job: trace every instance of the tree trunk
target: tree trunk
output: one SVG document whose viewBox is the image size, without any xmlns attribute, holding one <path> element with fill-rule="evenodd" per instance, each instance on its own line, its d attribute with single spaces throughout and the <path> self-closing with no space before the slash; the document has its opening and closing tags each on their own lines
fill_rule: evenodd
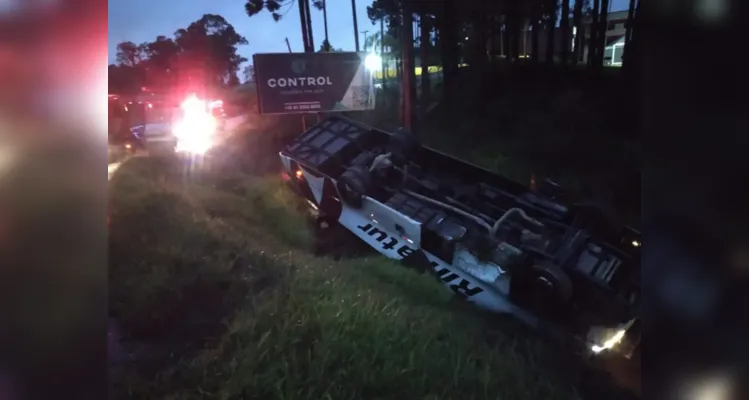
<svg viewBox="0 0 749 400">
<path fill-rule="evenodd" d="M 380 54 L 382 65 L 381 71 L 382 73 L 383 81 L 387 78 L 387 69 L 386 58 L 384 48 L 384 17 L 380 17 L 380 33 L 379 37 L 380 41 Z"/>
<path fill-rule="evenodd" d="M 538 63 L 540 59 L 538 52 L 539 51 L 539 47 L 538 43 L 539 39 L 539 30 L 541 29 L 541 25 L 539 22 L 538 8 L 535 8 L 532 13 L 531 20 L 532 37 L 531 40 L 531 54 L 533 63 Z"/>
<path fill-rule="evenodd" d="M 590 33 L 590 37 L 587 46 L 588 50 L 587 61 L 588 66 L 591 67 L 595 66 L 597 58 L 598 42 L 599 28 L 598 30 L 599 12 L 599 0 L 593 0 L 593 7 L 591 16 L 592 18 L 591 24 L 589 26 Z"/>
<path fill-rule="evenodd" d="M 572 54 L 573 63 L 576 64 L 580 62 L 582 58 L 583 52 L 584 40 L 584 30 L 581 23 L 582 21 L 582 12 L 583 0 L 575 0 L 575 4 L 573 14 L 573 25 L 576 29 L 574 41 L 574 48 Z"/>
<path fill-rule="evenodd" d="M 311 21 L 311 10 L 309 0 L 303 0 L 305 4 L 306 18 L 307 29 L 308 33 L 308 37 L 310 52 L 314 52 L 315 50 L 313 36 Z"/>
<path fill-rule="evenodd" d="M 524 32 L 525 26 L 524 28 L 525 21 L 521 21 L 521 16 L 518 14 L 516 14 L 514 19 L 513 28 L 513 61 L 518 60 L 521 53 L 520 49 L 522 48 L 522 35 Z"/>
<path fill-rule="evenodd" d="M 403 22 L 401 34 L 403 75 L 401 97 L 402 101 L 403 119 L 403 124 L 407 130 L 417 136 L 419 135 L 418 122 L 415 116 L 415 106 L 414 101 L 416 97 L 414 66 L 413 13 L 410 2 L 407 1 L 402 3 L 402 8 Z"/>
<path fill-rule="evenodd" d="M 514 61 L 518 59 L 520 54 L 520 44 L 521 38 L 520 36 L 522 27 L 520 10 L 515 2 L 513 2 L 509 14 L 508 12 L 506 28 L 507 26 L 508 45 L 508 58 L 510 61 Z"/>
<path fill-rule="evenodd" d="M 557 15 L 556 9 L 557 5 L 557 0 L 548 0 L 547 3 L 548 8 L 547 12 L 548 16 L 547 24 L 548 32 L 546 52 L 546 63 L 552 65 L 554 64 L 555 44 L 555 31 Z"/>
<path fill-rule="evenodd" d="M 298 5 L 300 14 L 301 30 L 302 30 L 303 42 L 304 52 L 310 52 L 310 48 L 308 36 L 307 22 L 305 9 L 304 0 L 299 0 Z"/>
<path fill-rule="evenodd" d="M 507 61 L 512 58 L 511 41 L 511 30 L 510 19 L 506 16 L 502 27 L 501 36 L 501 55 L 503 55 Z"/>
<path fill-rule="evenodd" d="M 351 0 L 352 6 L 353 25 L 355 42 L 355 51 L 358 52 L 360 51 L 358 32 L 358 24 L 356 10 L 356 5 L 355 0 Z"/>
<path fill-rule="evenodd" d="M 392 46 L 390 50 L 394 58 L 395 62 L 395 75 L 399 82 L 402 78 L 402 62 L 401 51 L 402 45 L 397 47 Z M 394 44 L 401 42 L 402 28 L 402 21 L 399 19 L 394 21 L 390 21 L 390 25 L 389 30 L 392 34 L 392 39 Z"/>
<path fill-rule="evenodd" d="M 570 42 L 569 31 L 569 12 L 570 14 L 569 5 L 569 0 L 562 0 L 561 15 L 560 27 L 561 31 L 561 39 L 562 43 L 561 52 L 561 61 L 562 65 L 566 65 L 568 63 Z"/>
<path fill-rule="evenodd" d="M 630 0 L 629 10 L 626 29 L 624 50 L 622 62 L 622 71 L 625 76 L 625 80 L 630 80 L 634 68 L 634 64 L 636 57 L 636 46 L 634 25 L 636 20 L 636 14 L 637 12 L 635 7 L 639 8 L 639 1 L 634 0 Z"/>
<path fill-rule="evenodd" d="M 327 15 L 326 0 L 322 1 L 324 24 L 324 28 L 325 42 L 329 44 L 328 28 Z"/>
<path fill-rule="evenodd" d="M 481 8 L 477 8 L 474 13 L 474 43 L 474 47 L 472 53 L 473 64 L 472 67 L 475 67 L 477 71 L 483 71 L 487 63 L 487 53 L 486 55 L 487 43 L 488 17 L 485 11 Z"/>
<path fill-rule="evenodd" d="M 633 21 L 633 28 L 631 32 L 630 33 L 630 40 L 634 43 L 636 43 L 636 39 L 640 37 L 640 33 L 638 29 L 634 29 L 637 24 L 636 20 L 634 18 Z M 635 16 L 639 15 L 640 11 L 639 12 L 640 3 L 638 0 L 636 5 L 634 14 Z"/>
<path fill-rule="evenodd" d="M 634 20 L 635 14 L 635 7 L 638 2 L 635 0 L 629 0 L 628 14 L 625 29 L 626 29 L 625 38 L 625 50 L 626 46 L 631 39 L 632 33 L 632 25 Z"/>
<path fill-rule="evenodd" d="M 454 16 L 457 11 L 456 0 L 444 0 L 441 18 L 441 42 L 443 61 L 443 84 L 445 92 L 445 98 L 447 103 L 451 102 L 453 92 L 456 84 L 458 60 L 459 56 L 457 49 L 458 35 L 458 22 Z"/>
<path fill-rule="evenodd" d="M 421 71 L 421 102 L 425 110 L 431 96 L 430 91 L 430 78 L 428 69 L 429 63 L 429 57 L 430 53 L 429 48 L 431 45 L 431 22 L 428 17 L 427 14 L 422 12 L 420 16 L 420 61 Z"/>
<path fill-rule="evenodd" d="M 604 59 L 605 54 L 606 40 L 606 35 L 608 24 L 608 12 L 609 0 L 601 0 L 601 11 L 599 19 L 598 54 L 598 65 L 602 67 Z"/>
</svg>

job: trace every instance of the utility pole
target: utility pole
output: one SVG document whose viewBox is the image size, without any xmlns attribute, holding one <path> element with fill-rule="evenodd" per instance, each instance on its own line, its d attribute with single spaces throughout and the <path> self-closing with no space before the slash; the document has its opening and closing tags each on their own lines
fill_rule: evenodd
<svg viewBox="0 0 749 400">
<path fill-rule="evenodd" d="M 359 41 L 358 34 L 358 26 L 356 10 L 356 0 L 351 0 L 352 6 L 353 22 L 355 41 L 355 51 L 358 52 L 360 51 Z"/>
<path fill-rule="evenodd" d="M 403 20 L 402 39 L 402 88 L 401 92 L 403 106 L 402 109 L 404 126 L 408 131 L 417 136 L 419 135 L 417 123 L 412 105 L 415 93 L 415 74 L 413 62 L 413 15 L 411 11 L 409 2 L 402 2 L 402 16 Z"/>
<path fill-rule="evenodd" d="M 289 53 L 293 53 L 292 52 L 288 38 L 287 36 L 285 39 L 285 43 L 286 42 Z"/>
<path fill-rule="evenodd" d="M 367 36 L 368 30 L 365 30 L 363 31 L 360 32 L 364 35 L 364 51 L 367 51 Z"/>
</svg>

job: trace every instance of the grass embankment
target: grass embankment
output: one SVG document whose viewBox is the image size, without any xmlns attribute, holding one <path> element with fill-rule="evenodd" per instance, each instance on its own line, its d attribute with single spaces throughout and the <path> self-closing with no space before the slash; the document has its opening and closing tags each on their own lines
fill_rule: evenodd
<svg viewBox="0 0 749 400">
<path fill-rule="evenodd" d="M 491 342 L 487 340 L 488 325 L 470 312 L 448 312 L 455 307 L 449 295 L 430 278 L 378 257 L 335 260 L 311 256 L 312 239 L 294 197 L 276 180 L 240 177 L 228 184 L 204 175 L 199 184 L 185 180 L 179 169 L 152 159 L 131 159 L 111 181 L 110 273 L 111 315 L 120 322 L 125 352 L 134 352 L 134 358 L 112 369 L 113 398 L 374 399 L 574 399 L 573 390 L 552 377 L 537 357 L 545 351 L 534 341 L 493 331 Z"/>
</svg>

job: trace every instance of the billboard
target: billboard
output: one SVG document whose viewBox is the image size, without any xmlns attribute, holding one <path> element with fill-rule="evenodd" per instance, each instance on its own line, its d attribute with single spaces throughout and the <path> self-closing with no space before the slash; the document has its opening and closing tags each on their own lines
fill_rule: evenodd
<svg viewBox="0 0 749 400">
<path fill-rule="evenodd" d="M 253 58 L 260 114 L 275 114 L 306 113 L 328 111 L 350 111 L 374 109 L 375 102 L 373 80 L 372 74 L 365 66 L 366 53 L 346 52 L 327 52 L 323 53 L 289 53 L 255 54 Z"/>
</svg>

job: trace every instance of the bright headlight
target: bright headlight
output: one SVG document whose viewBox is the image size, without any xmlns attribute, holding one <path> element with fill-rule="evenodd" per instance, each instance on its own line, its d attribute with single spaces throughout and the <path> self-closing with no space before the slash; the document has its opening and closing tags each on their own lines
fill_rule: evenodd
<svg viewBox="0 0 749 400">
<path fill-rule="evenodd" d="M 217 127 L 217 121 L 207 110 L 205 103 L 192 94 L 181 105 L 184 114 L 183 118 L 175 123 L 172 131 L 177 140 L 176 152 L 186 152 L 202 154 L 209 150 L 213 145 L 213 140 Z"/>
<path fill-rule="evenodd" d="M 600 353 L 604 351 L 609 350 L 614 348 L 621 343 L 625 336 L 627 332 L 633 325 L 637 319 L 635 318 L 622 325 L 618 330 L 601 343 L 592 345 L 591 347 L 591 351 L 596 354 Z"/>
<path fill-rule="evenodd" d="M 596 354 L 614 347 L 621 342 L 625 335 L 626 331 L 624 330 L 619 330 L 612 336 L 608 340 L 604 341 L 601 345 L 592 345 L 591 350 Z"/>
<path fill-rule="evenodd" d="M 212 137 L 215 133 L 217 125 L 215 119 L 209 116 L 196 118 L 185 118 L 177 122 L 173 125 L 172 132 L 177 139 L 183 139 L 205 137 Z"/>
</svg>

